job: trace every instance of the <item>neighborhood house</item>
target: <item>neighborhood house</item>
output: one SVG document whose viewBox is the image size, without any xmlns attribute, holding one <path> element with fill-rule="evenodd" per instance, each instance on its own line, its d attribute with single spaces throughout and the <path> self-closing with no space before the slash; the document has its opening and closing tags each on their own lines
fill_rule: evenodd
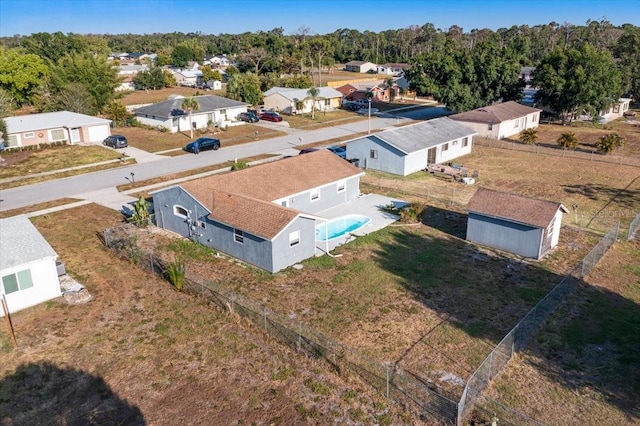
<svg viewBox="0 0 640 426">
<path fill-rule="evenodd" d="M 377 66 L 377 74 L 384 74 L 392 76 L 400 76 L 404 75 L 404 72 L 410 68 L 410 65 L 406 63 L 389 63 Z"/>
<path fill-rule="evenodd" d="M 302 89 L 274 87 L 263 93 L 263 101 L 265 109 L 271 109 L 284 113 L 289 114 L 308 113 L 312 111 L 313 100 L 308 93 L 308 89 Z M 340 107 L 342 100 L 342 93 L 333 88 L 324 86 L 317 88 L 319 92 L 316 98 L 314 107 L 316 111 L 331 111 Z"/>
<path fill-rule="evenodd" d="M 377 71 L 377 65 L 370 62 L 354 60 L 349 62 L 345 64 L 345 71 L 360 73 L 364 73 L 375 72 Z"/>
<path fill-rule="evenodd" d="M 346 142 L 347 158 L 359 160 L 359 165 L 364 168 L 378 170 L 404 176 L 421 170 L 425 170 L 429 165 L 447 162 L 471 152 L 474 136 L 476 132 L 446 117 L 439 118 L 397 128 L 393 128 Z"/>
<path fill-rule="evenodd" d="M 197 129 L 204 129 L 212 125 L 216 125 L 220 127 L 244 124 L 244 122 L 236 120 L 239 113 L 246 112 L 249 104 L 214 95 L 193 96 L 200 107 L 191 111 L 192 126 Z M 138 120 L 143 124 L 158 127 L 164 127 L 172 133 L 188 131 L 190 124 L 189 113 L 181 106 L 185 99 L 181 96 L 174 96 L 169 100 L 135 109 L 133 112 Z"/>
<path fill-rule="evenodd" d="M 540 259 L 544 256 L 558 244 L 563 214 L 569 213 L 566 207 L 560 203 L 535 199 L 518 195 L 496 191 L 485 188 L 479 188 L 467 204 L 468 216 L 466 239 L 472 242 L 529 258 Z"/>
<path fill-rule="evenodd" d="M 100 143 L 111 134 L 110 128 L 111 120 L 104 119 L 68 111 L 53 112 L 9 117 L 5 118 L 7 128 L 7 147 L 22 147 L 44 143 L 65 142 L 70 144 L 85 143 Z"/>
<path fill-rule="evenodd" d="M 316 225 L 324 220 L 317 213 L 355 199 L 360 195 L 359 186 L 360 177 L 364 174 L 361 170 L 326 149 L 316 152 L 279 160 L 245 169 L 198 179 L 152 193 L 157 226 L 169 230 L 273 273 L 281 270 L 316 254 Z"/>
<path fill-rule="evenodd" d="M 529 129 L 536 129 L 539 124 L 541 109 L 534 108 L 512 101 L 500 103 L 449 116 L 450 119 L 457 121 L 463 124 L 478 133 L 478 136 L 493 139 L 498 139 L 507 138 L 514 135 L 518 135 L 522 130 Z"/>
<path fill-rule="evenodd" d="M 57 254 L 35 227 L 25 216 L 15 216 L 7 219 L 0 219 L 0 250 L 2 254 L 0 258 L 0 275 L 2 280 L 1 293 L 6 302 L 9 314 L 57 297 L 61 295 L 61 291 L 56 264 Z M 4 310 L 0 309 L 0 316 L 5 316 Z"/>
</svg>

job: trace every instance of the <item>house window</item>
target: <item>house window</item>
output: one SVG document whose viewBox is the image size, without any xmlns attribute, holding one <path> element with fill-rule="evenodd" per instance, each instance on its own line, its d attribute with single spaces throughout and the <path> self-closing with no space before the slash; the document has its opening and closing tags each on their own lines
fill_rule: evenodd
<svg viewBox="0 0 640 426">
<path fill-rule="evenodd" d="M 535 113 L 532 117 L 532 122 L 536 122 L 537 118 L 537 116 Z"/>
<path fill-rule="evenodd" d="M 315 201 L 319 199 L 320 193 L 318 188 L 315 188 L 310 191 L 310 197 L 311 201 Z"/>
<path fill-rule="evenodd" d="M 300 241 L 300 230 L 292 232 L 289 235 L 289 243 L 290 247 L 292 247 L 298 245 Z"/>
<path fill-rule="evenodd" d="M 462 145 L 463 147 L 467 147 L 469 143 L 469 137 L 464 137 L 462 141 Z"/>
<path fill-rule="evenodd" d="M 375 159 L 379 158 L 378 157 L 378 151 L 376 150 L 370 150 L 370 158 Z"/>
<path fill-rule="evenodd" d="M 60 141 L 65 140 L 65 133 L 63 129 L 56 129 L 50 131 L 51 141 Z"/>
<path fill-rule="evenodd" d="M 19 146 L 18 138 L 17 135 L 10 135 L 8 136 L 7 145 L 9 147 L 15 147 Z"/>
<path fill-rule="evenodd" d="M 615 113 L 619 113 L 620 111 L 620 104 L 616 104 L 613 109 L 614 114 Z M 26 135 L 25 136 L 26 138 Z"/>
<path fill-rule="evenodd" d="M 554 228 L 555 220 L 551 222 L 547 229 L 547 236 L 551 236 L 553 234 Z"/>
<path fill-rule="evenodd" d="M 450 144 L 447 143 L 443 144 L 442 148 L 442 152 L 448 151 L 449 147 L 449 145 Z"/>
<path fill-rule="evenodd" d="M 494 126 L 490 123 L 489 125 L 488 123 L 488 130 L 491 131 L 492 131 L 493 127 Z"/>
<path fill-rule="evenodd" d="M 199 224 L 202 229 L 206 229 L 206 222 L 202 221 L 200 221 Z"/>
<path fill-rule="evenodd" d="M 172 125 L 173 127 L 177 127 L 179 124 L 179 118 L 177 117 L 172 119 Z"/>
<path fill-rule="evenodd" d="M 244 234 L 242 230 L 234 229 L 234 241 L 235 241 L 242 244 L 244 241 Z"/>
<path fill-rule="evenodd" d="M 183 207 L 178 205 L 174 205 L 173 208 L 173 213 L 174 215 L 182 218 L 185 219 L 188 217 L 188 210 Z"/>
<path fill-rule="evenodd" d="M 33 287 L 33 283 L 30 271 L 29 269 L 18 272 L 1 277 L 5 294 L 8 294 Z"/>
<path fill-rule="evenodd" d="M 343 192 L 345 190 L 346 186 L 346 182 L 344 181 L 339 181 L 337 185 L 337 192 Z"/>
<path fill-rule="evenodd" d="M 520 120 L 515 120 L 514 127 L 514 128 L 518 128 L 520 123 Z"/>
<path fill-rule="evenodd" d="M 33 132 L 27 132 L 29 133 L 24 133 L 24 135 L 23 135 L 25 139 L 33 138 L 35 137 L 35 133 Z"/>
</svg>

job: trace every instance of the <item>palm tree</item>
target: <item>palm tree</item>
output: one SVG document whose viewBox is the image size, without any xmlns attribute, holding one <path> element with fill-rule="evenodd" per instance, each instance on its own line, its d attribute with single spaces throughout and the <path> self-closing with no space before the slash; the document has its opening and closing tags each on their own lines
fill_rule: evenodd
<svg viewBox="0 0 640 426">
<path fill-rule="evenodd" d="M 389 90 L 389 102 L 393 102 L 395 98 L 395 89 L 394 85 L 395 81 L 392 77 L 390 77 L 386 79 L 385 83 Z"/>
<path fill-rule="evenodd" d="M 317 87 L 312 87 L 307 91 L 308 97 L 308 98 L 312 99 L 312 119 L 316 118 L 315 117 L 315 107 L 320 91 Z"/>
<path fill-rule="evenodd" d="M 181 105 L 182 109 L 188 111 L 189 119 L 190 137 L 193 138 L 192 111 L 198 111 L 200 107 L 199 102 L 193 97 L 184 99 Z"/>
</svg>

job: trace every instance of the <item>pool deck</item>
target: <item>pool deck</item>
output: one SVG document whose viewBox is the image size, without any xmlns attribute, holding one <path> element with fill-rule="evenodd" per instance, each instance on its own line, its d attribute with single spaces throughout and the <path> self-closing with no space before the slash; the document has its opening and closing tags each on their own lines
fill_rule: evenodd
<svg viewBox="0 0 640 426">
<path fill-rule="evenodd" d="M 368 234 L 381 229 L 397 221 L 399 216 L 385 212 L 379 209 L 392 203 L 399 207 L 408 204 L 406 201 L 380 195 L 376 194 L 364 194 L 356 199 L 336 207 L 319 212 L 317 216 L 330 220 L 350 214 L 360 214 L 368 217 L 372 220 L 367 224 L 355 231 L 338 238 L 332 239 L 327 242 L 321 241 L 316 241 L 316 256 L 321 256 L 339 246 L 348 242 L 352 241 L 359 236 Z"/>
</svg>

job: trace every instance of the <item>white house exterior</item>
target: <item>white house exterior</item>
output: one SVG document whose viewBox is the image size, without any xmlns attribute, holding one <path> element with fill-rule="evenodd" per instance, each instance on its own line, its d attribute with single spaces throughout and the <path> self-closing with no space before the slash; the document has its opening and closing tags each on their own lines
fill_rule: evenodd
<svg viewBox="0 0 640 426">
<path fill-rule="evenodd" d="M 404 75 L 405 71 L 410 68 L 410 65 L 406 63 L 386 63 L 388 64 L 378 65 L 377 68 L 377 73 L 396 77 Z"/>
<path fill-rule="evenodd" d="M 377 65 L 373 63 L 365 61 L 359 61 L 355 60 L 349 62 L 345 64 L 345 70 L 351 72 L 362 73 L 377 72 Z"/>
<path fill-rule="evenodd" d="M 178 85 L 185 86 L 194 87 L 202 83 L 202 72 L 198 70 L 186 70 L 183 69 L 179 70 L 171 70 L 176 81 Z"/>
<path fill-rule="evenodd" d="M 603 122 L 607 122 L 623 117 L 624 113 L 628 111 L 630 106 L 631 99 L 627 98 L 620 98 L 617 103 L 616 103 L 606 110 L 600 112 L 600 116 L 604 118 Z"/>
<path fill-rule="evenodd" d="M 569 213 L 566 207 L 560 203 L 526 197 L 514 194 L 496 191 L 485 188 L 479 188 L 467 204 L 468 218 L 466 240 L 533 259 L 540 259 L 558 245 L 563 214 Z"/>
<path fill-rule="evenodd" d="M 214 95 L 194 96 L 199 105 L 199 110 L 192 111 L 191 118 L 192 122 L 196 129 L 205 129 L 211 123 L 220 127 L 242 125 L 243 121 L 237 120 L 237 116 L 242 112 L 246 112 L 249 104 Z M 141 107 L 132 111 L 138 121 L 146 125 L 157 127 L 163 127 L 174 133 L 189 130 L 190 122 L 188 112 L 182 109 L 182 104 L 185 98 L 181 96 L 176 96 L 166 101 Z"/>
<path fill-rule="evenodd" d="M 281 87 L 274 87 L 263 93 L 263 101 L 266 109 L 272 109 L 286 114 L 307 113 L 311 112 L 313 101 L 309 96 L 308 89 L 285 88 Z M 342 93 L 333 88 L 324 86 L 318 88 L 319 92 L 316 100 L 315 111 L 331 111 L 340 107 L 342 100 Z M 298 102 L 302 102 L 302 108 L 298 109 Z"/>
<path fill-rule="evenodd" d="M 518 134 L 525 129 L 534 129 L 538 127 L 540 118 L 541 109 L 534 108 L 511 101 L 478 108 L 477 109 L 449 116 L 449 118 L 463 124 L 478 133 L 478 136 L 493 139 L 498 139 L 507 138 Z"/>
<path fill-rule="evenodd" d="M 476 132 L 446 117 L 431 120 L 397 128 L 388 129 L 381 132 L 352 140 L 346 143 L 347 158 L 353 159 L 357 158 L 361 167 L 377 170 L 404 176 L 426 169 L 428 165 L 447 162 L 471 152 L 474 136 Z"/>
<path fill-rule="evenodd" d="M 5 138 L 8 148 L 22 147 L 44 143 L 65 142 L 70 144 L 85 143 L 100 143 L 111 134 L 110 128 L 111 120 L 104 119 L 68 111 L 53 112 L 9 117 L 5 118 L 8 134 Z"/>
<path fill-rule="evenodd" d="M 1 283 L 0 290 L 6 302 L 10 314 L 60 296 L 61 290 L 56 265 L 57 254 L 35 227 L 25 216 L 15 216 L 7 219 L 0 219 L 0 269 Z M 4 311 L 0 308 L 0 316 L 4 316 Z"/>
</svg>

